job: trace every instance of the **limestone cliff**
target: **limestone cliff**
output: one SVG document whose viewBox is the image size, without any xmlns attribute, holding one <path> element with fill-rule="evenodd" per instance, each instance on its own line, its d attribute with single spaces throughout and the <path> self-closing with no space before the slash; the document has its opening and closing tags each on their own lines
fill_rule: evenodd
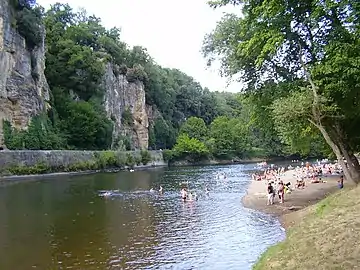
<svg viewBox="0 0 360 270">
<path fill-rule="evenodd" d="M 110 118 L 115 122 L 113 139 L 117 138 L 121 135 L 131 137 L 133 147 L 137 149 L 148 149 L 148 130 L 149 122 L 145 102 L 145 91 L 143 83 L 138 81 L 136 82 L 128 82 L 125 75 L 113 73 L 115 69 L 111 64 L 107 64 L 106 67 L 104 79 L 104 88 L 106 92 L 105 97 L 105 108 L 109 118 Z M 125 109 L 132 113 L 132 125 L 126 125 L 123 120 L 123 116 Z"/>
<path fill-rule="evenodd" d="M 45 57 L 44 34 L 41 44 L 31 51 L 27 49 L 24 38 L 12 27 L 14 20 L 11 14 L 10 8 L 8 0 L 0 0 L 0 147 L 4 147 L 3 124 L 3 120 L 8 120 L 15 128 L 26 129 L 32 117 L 44 110 L 46 103 L 49 99 L 49 88 L 44 74 L 45 64 Z"/>
</svg>

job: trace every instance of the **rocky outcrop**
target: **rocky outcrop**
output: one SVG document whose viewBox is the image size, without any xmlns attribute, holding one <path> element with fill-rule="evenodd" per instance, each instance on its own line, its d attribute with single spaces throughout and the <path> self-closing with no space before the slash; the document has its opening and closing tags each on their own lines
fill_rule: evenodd
<svg viewBox="0 0 360 270">
<path fill-rule="evenodd" d="M 27 49 L 24 38 L 13 27 L 14 18 L 12 17 L 8 0 L 0 0 L 0 147 L 4 147 L 3 120 L 8 120 L 15 127 L 21 129 L 26 129 L 32 117 L 38 114 L 45 109 L 46 103 L 49 99 L 49 88 L 44 74 L 45 64 L 45 57 L 44 34 L 41 44 L 31 51 Z"/>
<path fill-rule="evenodd" d="M 143 83 L 139 81 L 133 82 L 128 82 L 125 75 L 119 74 L 115 74 L 114 70 L 116 70 L 112 64 L 107 64 L 106 67 L 104 79 L 105 99 L 105 108 L 109 118 L 110 118 L 115 122 L 113 138 L 114 142 L 120 136 L 127 136 L 132 139 L 132 144 L 135 149 L 148 149 L 148 139 L 149 141 L 148 131 L 149 121 L 146 109 L 145 98 L 145 91 Z M 128 125 L 124 123 L 123 115 L 127 109 L 132 114 L 132 124 Z"/>
</svg>

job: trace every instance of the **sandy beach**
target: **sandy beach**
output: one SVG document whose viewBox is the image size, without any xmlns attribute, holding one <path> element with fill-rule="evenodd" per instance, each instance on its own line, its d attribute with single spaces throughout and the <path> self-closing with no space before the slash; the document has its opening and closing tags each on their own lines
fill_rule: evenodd
<svg viewBox="0 0 360 270">
<path fill-rule="evenodd" d="M 252 181 L 249 186 L 246 195 L 242 198 L 242 202 L 245 207 L 261 211 L 265 213 L 272 214 L 278 216 L 285 229 L 289 227 L 301 217 L 301 211 L 296 215 L 286 215 L 302 209 L 317 202 L 332 193 L 338 190 L 337 181 L 340 178 L 337 176 L 321 177 L 327 183 L 312 183 L 306 180 L 306 185 L 304 189 L 294 189 L 296 178 L 294 175 L 294 170 L 288 170 L 281 177 L 284 183 L 290 182 L 293 190 L 290 194 L 285 194 L 285 203 L 281 204 L 275 198 L 275 204 L 268 206 L 267 203 L 267 186 L 266 181 Z M 348 183 L 344 181 L 344 185 L 348 185 Z"/>
</svg>

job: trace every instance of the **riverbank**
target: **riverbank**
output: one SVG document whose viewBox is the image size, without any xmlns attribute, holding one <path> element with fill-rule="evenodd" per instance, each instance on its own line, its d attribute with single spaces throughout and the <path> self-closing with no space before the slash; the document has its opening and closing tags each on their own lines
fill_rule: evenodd
<svg viewBox="0 0 360 270">
<path fill-rule="evenodd" d="M 337 184 L 338 176 L 332 176 L 328 177 L 323 177 L 324 183 L 308 183 L 304 189 L 296 189 L 290 194 L 285 194 L 285 204 L 280 204 L 276 201 L 275 205 L 268 206 L 266 205 L 267 201 L 267 186 L 265 181 L 252 181 L 247 190 L 247 194 L 242 198 L 242 202 L 245 207 L 261 211 L 262 212 L 278 216 L 282 222 L 283 221 L 282 217 L 287 214 L 304 208 L 315 203 L 338 190 Z M 281 178 L 285 184 L 286 183 L 290 182 L 292 187 L 294 187 L 296 183 L 293 170 L 288 170 Z M 284 224 L 286 228 L 287 223 Z"/>
<path fill-rule="evenodd" d="M 117 171 L 129 169 L 140 169 L 156 167 L 163 167 L 168 165 L 163 161 L 162 151 L 129 151 L 125 152 L 115 151 L 70 151 L 66 150 L 38 151 L 22 150 L 24 151 L 0 151 L 0 177 L 5 178 L 10 178 L 22 176 L 46 175 L 64 173 L 89 173 L 103 171 Z"/>
<path fill-rule="evenodd" d="M 360 250 L 360 231 L 358 222 L 360 218 L 360 199 L 358 195 L 360 191 L 360 187 L 355 187 L 349 183 L 345 183 L 346 188 L 340 191 L 337 187 L 337 177 L 323 178 L 327 183 L 308 184 L 304 190 L 296 190 L 286 195 L 284 204 L 266 205 L 266 186 L 264 181 L 253 181 L 249 186 L 248 193 L 243 199 L 243 203 L 247 207 L 278 216 L 287 233 L 287 238 L 283 242 L 271 247 L 262 255 L 253 269 L 257 270 L 276 269 L 353 269 L 360 264 L 358 254 Z M 291 170 L 282 177 L 284 181 L 296 182 Z"/>
</svg>

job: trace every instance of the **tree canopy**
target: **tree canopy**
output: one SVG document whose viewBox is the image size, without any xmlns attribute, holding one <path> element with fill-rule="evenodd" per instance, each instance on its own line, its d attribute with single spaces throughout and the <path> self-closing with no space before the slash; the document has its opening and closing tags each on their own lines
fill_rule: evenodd
<svg viewBox="0 0 360 270">
<path fill-rule="evenodd" d="M 360 182 L 359 165 L 354 153 L 359 148 L 357 123 L 360 119 L 358 101 L 359 85 L 359 25 L 360 4 L 356 0 L 333 1 L 317 1 L 313 0 L 295 1 L 264 1 L 222 0 L 209 3 L 216 8 L 229 4 L 240 5 L 243 13 L 241 17 L 230 14 L 226 15 L 218 24 L 215 30 L 205 38 L 203 50 L 210 63 L 216 58 L 221 60 L 221 72 L 226 76 L 240 75 L 248 94 L 260 97 L 268 87 L 275 87 L 274 100 L 271 105 L 275 127 L 285 143 L 293 147 L 297 145 L 302 147 L 318 138 L 319 143 L 326 141 L 345 169 L 346 177 Z M 347 167 L 343 162 L 343 156 L 347 160 Z"/>
</svg>

